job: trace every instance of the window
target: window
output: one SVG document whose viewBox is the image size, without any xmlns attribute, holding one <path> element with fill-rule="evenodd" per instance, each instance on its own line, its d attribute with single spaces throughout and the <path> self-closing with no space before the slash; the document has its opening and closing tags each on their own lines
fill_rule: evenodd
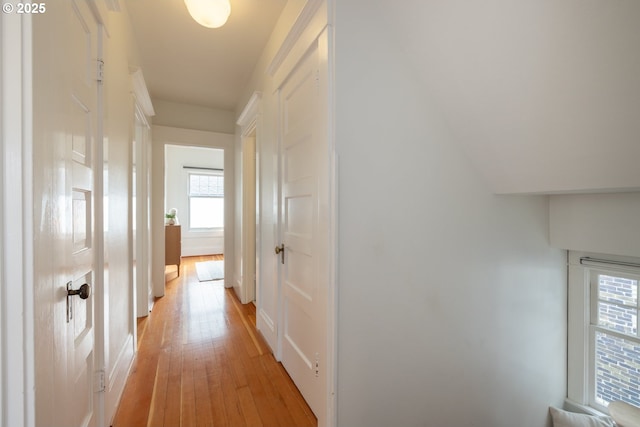
<svg viewBox="0 0 640 427">
<path fill-rule="evenodd" d="M 568 372 L 568 400 L 603 412 L 611 401 L 622 401 L 640 407 L 640 335 L 638 327 L 638 316 L 639 312 L 638 289 L 640 281 L 640 260 L 631 258 L 602 260 L 584 254 L 569 252 Z"/>
<path fill-rule="evenodd" d="M 213 174 L 193 173 L 189 175 L 189 229 L 199 229 L 222 228 L 224 225 L 224 176 L 217 174 Z"/>
<path fill-rule="evenodd" d="M 621 400 L 640 407 L 640 341 L 638 333 L 638 279 L 630 274 L 591 271 L 591 305 L 590 336 L 592 344 L 590 351 L 594 368 L 594 389 L 593 398 L 596 404 L 606 407 L 612 401 Z"/>
</svg>

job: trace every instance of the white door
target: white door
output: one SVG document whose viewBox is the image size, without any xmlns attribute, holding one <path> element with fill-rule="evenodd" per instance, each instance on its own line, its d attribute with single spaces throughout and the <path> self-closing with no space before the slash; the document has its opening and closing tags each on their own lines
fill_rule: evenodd
<svg viewBox="0 0 640 427">
<path fill-rule="evenodd" d="M 329 282 L 329 245 L 330 239 L 329 218 L 329 156 L 326 113 L 327 100 L 326 79 L 326 33 L 312 46 L 310 50 L 298 63 L 280 88 L 279 94 L 282 142 L 281 149 L 282 185 L 280 221 L 284 251 L 280 251 L 282 304 L 280 332 L 282 363 L 318 418 L 324 417 L 327 403 L 327 298 Z"/>
<path fill-rule="evenodd" d="M 96 22 L 85 0 L 67 0 L 63 2 L 48 3 L 43 23 L 35 22 L 35 54 L 42 52 L 55 60 L 47 61 L 46 69 L 37 68 L 34 73 L 34 146 L 38 155 L 36 163 L 39 167 L 34 173 L 34 193 L 43 200 L 36 203 L 35 232 L 44 245 L 36 243 L 36 385 L 37 425 L 92 426 L 96 424 L 94 385 L 94 299 L 92 293 L 96 279 L 94 261 L 94 181 L 97 110 L 96 58 L 97 46 Z"/>
<path fill-rule="evenodd" d="M 97 104 L 97 33 L 95 20 L 85 0 L 71 1 L 71 15 L 68 39 L 69 64 L 71 78 L 70 109 L 68 119 L 67 135 L 68 143 L 60 161 L 66 164 L 67 178 L 65 188 L 61 188 L 61 196 L 70 201 L 71 208 L 68 223 L 72 232 L 70 236 L 60 235 L 67 243 L 66 253 L 70 254 L 70 271 L 73 290 L 78 290 L 85 284 L 94 289 L 94 213 L 94 158 L 96 146 Z M 85 295 L 67 296 L 69 310 L 66 328 L 67 346 L 68 384 L 64 385 L 70 396 L 68 409 L 70 425 L 85 426 L 94 424 L 94 385 L 94 331 L 93 298 Z"/>
</svg>

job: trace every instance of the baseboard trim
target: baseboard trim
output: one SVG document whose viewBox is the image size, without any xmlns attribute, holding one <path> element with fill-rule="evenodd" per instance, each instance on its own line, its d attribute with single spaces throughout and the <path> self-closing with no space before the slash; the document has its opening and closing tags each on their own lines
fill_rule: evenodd
<svg viewBox="0 0 640 427">
<path fill-rule="evenodd" d="M 133 335 L 130 334 L 124 344 L 106 380 L 105 413 L 110 426 L 122 397 L 126 381 L 131 371 L 135 357 L 135 353 L 133 343 Z"/>
</svg>

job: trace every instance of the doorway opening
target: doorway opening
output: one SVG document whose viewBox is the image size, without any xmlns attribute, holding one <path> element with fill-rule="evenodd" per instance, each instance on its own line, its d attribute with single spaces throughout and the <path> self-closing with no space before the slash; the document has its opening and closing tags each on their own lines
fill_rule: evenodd
<svg viewBox="0 0 640 427">
<path fill-rule="evenodd" d="M 169 278 L 180 275 L 180 257 L 187 257 L 213 255 L 224 255 L 225 225 L 225 190 L 224 149 L 166 144 L 165 149 L 165 195 L 164 199 L 165 213 L 165 265 L 176 270 Z"/>
</svg>

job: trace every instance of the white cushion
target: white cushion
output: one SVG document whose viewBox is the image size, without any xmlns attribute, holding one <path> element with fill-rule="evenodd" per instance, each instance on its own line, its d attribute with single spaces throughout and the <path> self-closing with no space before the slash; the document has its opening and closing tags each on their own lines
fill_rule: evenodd
<svg viewBox="0 0 640 427">
<path fill-rule="evenodd" d="M 608 409 L 611 416 L 619 427 L 640 427 L 640 408 L 621 401 L 610 402 Z"/>
<path fill-rule="evenodd" d="M 584 414 L 573 413 L 556 408 L 550 406 L 549 410 L 553 421 L 553 427 L 614 427 L 615 425 L 612 419 L 606 416 L 595 416 Z"/>
</svg>

